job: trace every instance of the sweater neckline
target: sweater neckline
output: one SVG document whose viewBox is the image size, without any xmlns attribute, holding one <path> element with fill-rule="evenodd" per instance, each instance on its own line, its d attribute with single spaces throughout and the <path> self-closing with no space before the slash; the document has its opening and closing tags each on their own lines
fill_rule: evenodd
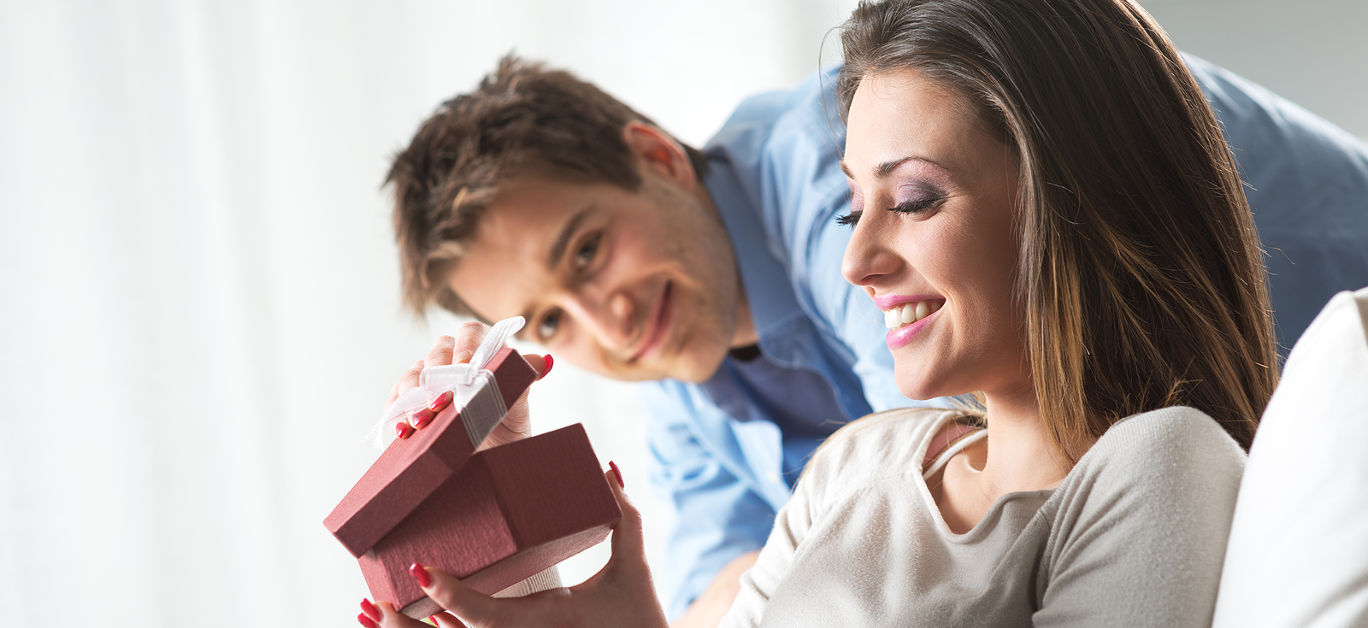
<svg viewBox="0 0 1368 628">
<path fill-rule="evenodd" d="M 1005 511 L 1016 503 L 1034 499 L 1038 500 L 1031 507 L 1033 513 L 1038 511 L 1058 487 L 1031 491 L 1015 491 L 1004 494 L 995 501 L 976 524 L 964 533 L 956 533 L 949 528 L 920 469 L 916 469 L 913 480 L 928 510 L 940 536 L 949 541 L 961 544 L 967 544 L 975 542 L 992 532 L 997 526 Z M 956 420 L 958 413 L 951 412 L 943 414 L 940 420 L 936 421 L 929 432 L 918 445 L 918 450 L 914 459 L 923 460 L 931 443 L 948 422 Z M 1064 484 L 1077 466 L 1076 464 L 1059 486 Z"/>
</svg>

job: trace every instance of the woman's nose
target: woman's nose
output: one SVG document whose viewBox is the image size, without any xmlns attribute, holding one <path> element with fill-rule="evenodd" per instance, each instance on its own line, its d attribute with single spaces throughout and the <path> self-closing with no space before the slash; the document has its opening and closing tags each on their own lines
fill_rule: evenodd
<svg viewBox="0 0 1368 628">
<path fill-rule="evenodd" d="M 879 236 L 873 217 L 867 217 L 857 223 L 844 253 L 842 261 L 842 275 L 851 284 L 863 287 L 873 287 L 879 280 L 895 271 L 899 265 L 899 258 Z"/>
</svg>

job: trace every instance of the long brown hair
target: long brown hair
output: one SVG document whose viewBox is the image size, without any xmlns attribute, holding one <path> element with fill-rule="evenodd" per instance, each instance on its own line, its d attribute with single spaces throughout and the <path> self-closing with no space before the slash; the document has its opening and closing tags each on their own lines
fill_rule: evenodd
<svg viewBox="0 0 1368 628">
<path fill-rule="evenodd" d="M 1016 296 L 1025 314 L 1024 333 L 1031 376 L 1047 431 L 1060 451 L 1072 461 L 1115 422 L 1136 413 L 1173 405 L 1189 405 L 1213 417 L 1247 450 L 1278 376 L 1265 273 L 1253 221 L 1231 155 L 1212 112 L 1168 37 L 1143 9 L 1127 0 L 894 0 L 860 4 L 841 31 L 845 60 L 837 91 L 846 110 L 862 77 L 897 68 L 910 68 L 961 91 L 1019 158 L 1018 228 L 1022 244 Z"/>
</svg>

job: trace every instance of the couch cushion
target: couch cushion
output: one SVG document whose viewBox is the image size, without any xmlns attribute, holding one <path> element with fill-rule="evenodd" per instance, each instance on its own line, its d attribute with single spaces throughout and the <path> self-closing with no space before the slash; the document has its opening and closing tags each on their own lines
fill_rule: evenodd
<svg viewBox="0 0 1368 628">
<path fill-rule="evenodd" d="M 1294 347 L 1253 442 L 1235 510 L 1214 619 L 1215 626 L 1368 626 L 1368 288 L 1355 293 L 1341 292 L 1329 302 Z"/>
</svg>

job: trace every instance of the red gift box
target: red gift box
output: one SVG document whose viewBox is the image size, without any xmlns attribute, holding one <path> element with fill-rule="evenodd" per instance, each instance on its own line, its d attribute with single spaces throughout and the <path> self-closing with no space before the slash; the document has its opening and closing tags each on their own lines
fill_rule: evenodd
<svg viewBox="0 0 1368 628">
<path fill-rule="evenodd" d="M 465 423 L 490 424 L 489 417 L 464 417 L 454 403 L 408 439 L 394 441 L 325 520 L 325 525 L 358 560 L 374 599 L 389 601 L 410 617 L 424 618 L 441 609 L 424 595 L 407 570 L 413 562 L 435 567 L 462 579 L 465 585 L 484 594 L 494 594 L 600 542 L 622 515 L 581 424 L 475 453 Z M 487 366 L 497 382 L 497 392 L 487 386 L 479 394 L 500 394 L 507 408 L 537 376 L 515 351 L 505 348 Z"/>
</svg>

